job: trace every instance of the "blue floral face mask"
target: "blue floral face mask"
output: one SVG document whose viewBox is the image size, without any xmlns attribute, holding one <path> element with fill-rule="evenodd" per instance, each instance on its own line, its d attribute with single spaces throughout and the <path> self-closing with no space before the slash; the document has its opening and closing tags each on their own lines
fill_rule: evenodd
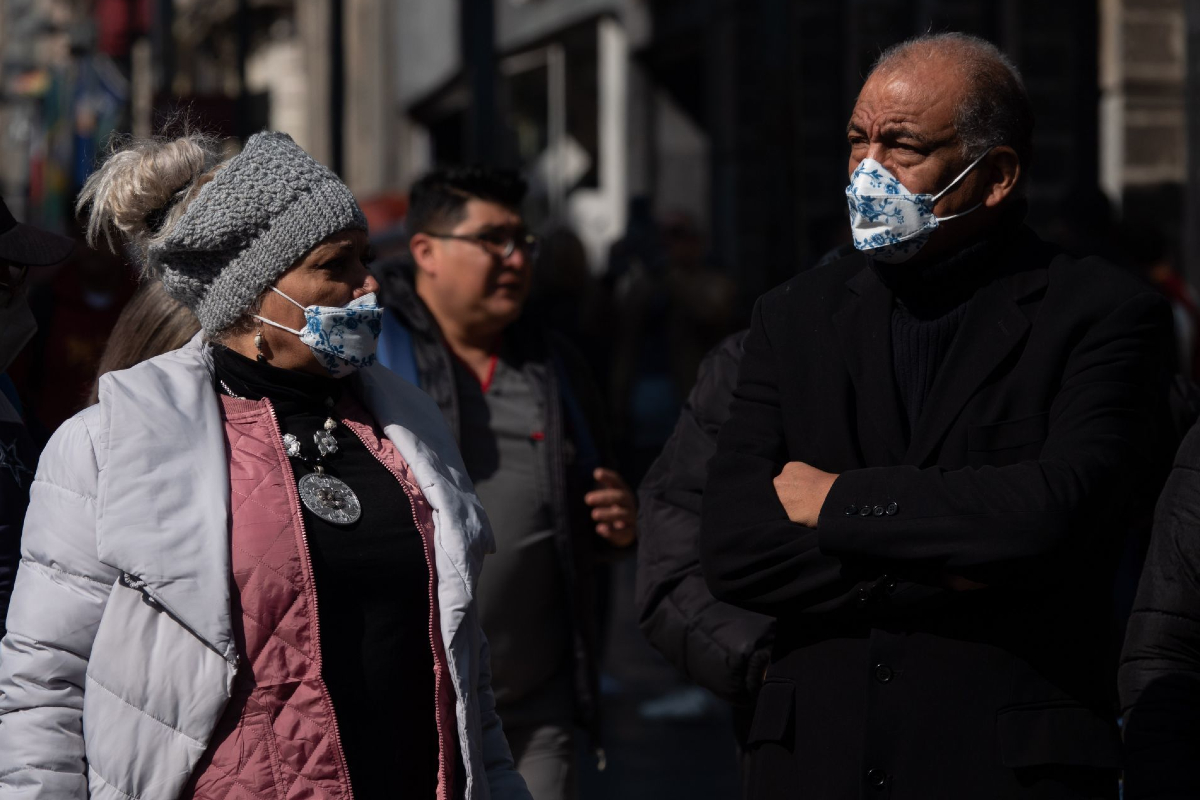
<svg viewBox="0 0 1200 800">
<path fill-rule="evenodd" d="M 856 248 L 870 255 L 873 259 L 888 263 L 898 263 L 908 260 L 920 250 L 940 223 L 963 216 L 977 209 L 981 203 L 955 215 L 936 217 L 933 212 L 934 203 L 963 180 L 988 153 L 990 149 L 982 154 L 938 194 L 913 194 L 879 162 L 869 158 L 863 160 L 855 170 L 845 192 L 848 204 L 853 240 Z"/>
<path fill-rule="evenodd" d="M 295 330 L 257 315 L 254 317 L 262 322 L 297 335 L 301 341 L 309 346 L 317 360 L 336 378 L 348 376 L 359 369 L 371 366 L 376 362 L 376 345 L 382 329 L 383 308 L 378 305 L 374 292 L 359 297 L 345 306 L 303 306 L 276 288 L 271 289 L 304 311 L 306 323 L 304 330 Z"/>
</svg>

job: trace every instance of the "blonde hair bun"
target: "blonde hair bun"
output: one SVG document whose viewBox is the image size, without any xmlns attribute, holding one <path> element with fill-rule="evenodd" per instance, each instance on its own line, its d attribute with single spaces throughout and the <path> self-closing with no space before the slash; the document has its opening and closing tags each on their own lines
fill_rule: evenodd
<svg viewBox="0 0 1200 800">
<path fill-rule="evenodd" d="M 131 246 L 144 272 L 149 268 L 148 250 L 155 241 L 168 235 L 188 203 L 222 161 L 220 141 L 205 134 L 189 133 L 177 138 L 154 138 L 138 139 L 127 137 L 116 140 L 108 158 L 87 180 L 77 201 L 76 212 L 83 217 L 87 243 L 94 248 L 102 235 L 115 252 L 114 233 Z"/>
</svg>

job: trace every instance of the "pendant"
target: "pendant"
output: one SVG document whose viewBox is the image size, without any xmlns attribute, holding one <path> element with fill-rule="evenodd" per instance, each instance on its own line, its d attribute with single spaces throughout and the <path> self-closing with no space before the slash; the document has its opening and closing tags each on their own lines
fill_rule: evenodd
<svg viewBox="0 0 1200 800">
<path fill-rule="evenodd" d="M 325 521 L 338 525 L 349 525 L 358 521 L 361 516 L 361 504 L 356 494 L 345 482 L 322 472 L 316 472 L 303 476 L 298 482 L 298 492 L 303 503 L 310 511 Z"/>
<path fill-rule="evenodd" d="M 314 432 L 314 442 L 317 446 L 319 452 L 322 457 L 339 452 L 336 438 L 332 435 L 332 430 L 327 423 L 325 429 Z"/>
<path fill-rule="evenodd" d="M 283 435 L 285 450 L 288 457 L 299 457 L 301 453 L 301 446 L 297 437 L 290 433 Z"/>
</svg>

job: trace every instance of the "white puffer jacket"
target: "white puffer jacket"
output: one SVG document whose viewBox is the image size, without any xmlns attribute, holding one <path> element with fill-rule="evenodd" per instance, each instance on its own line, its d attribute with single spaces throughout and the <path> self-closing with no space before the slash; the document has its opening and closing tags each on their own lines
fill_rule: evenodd
<svg viewBox="0 0 1200 800">
<path fill-rule="evenodd" d="M 229 541 L 230 489 L 225 440 L 207 347 L 197 338 L 186 347 L 102 379 L 99 403 L 68 421 L 53 437 L 39 464 L 23 535 L 22 558 L 0 654 L 0 798 L 95 798 L 105 800 L 170 800 L 177 797 L 206 747 L 228 699 L 238 667 L 231 622 Z M 484 554 L 493 550 L 491 534 L 456 447 L 436 405 L 419 390 L 380 366 L 361 371 L 357 394 L 411 468 L 435 513 L 435 543 L 441 630 L 456 698 L 457 731 L 466 774 L 459 791 L 468 799 L 528 800 L 527 788 L 517 774 L 494 707 L 486 645 L 472 598 Z M 163 603 L 158 609 L 127 585 L 133 575 Z"/>
</svg>

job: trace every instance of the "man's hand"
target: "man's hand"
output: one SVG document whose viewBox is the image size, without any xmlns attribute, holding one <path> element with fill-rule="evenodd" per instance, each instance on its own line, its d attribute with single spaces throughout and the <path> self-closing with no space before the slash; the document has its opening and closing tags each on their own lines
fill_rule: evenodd
<svg viewBox="0 0 1200 800">
<path fill-rule="evenodd" d="M 834 474 L 825 472 L 802 462 L 788 462 L 773 482 L 778 496 L 791 521 L 812 528 L 816 528 L 821 509 L 834 482 L 838 476 Z"/>
<path fill-rule="evenodd" d="M 620 475 L 613 470 L 598 468 L 593 472 L 598 488 L 588 493 L 584 498 L 587 505 L 592 508 L 592 518 L 596 523 L 596 533 L 617 547 L 628 547 L 636 538 L 636 504 L 633 492 Z"/>
</svg>

